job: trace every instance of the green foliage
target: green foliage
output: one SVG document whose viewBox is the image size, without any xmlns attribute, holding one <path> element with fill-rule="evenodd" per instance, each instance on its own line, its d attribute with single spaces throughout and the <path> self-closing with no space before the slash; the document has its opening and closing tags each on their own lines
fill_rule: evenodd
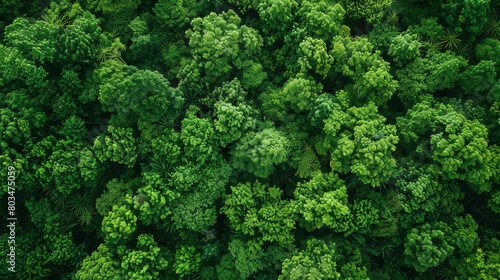
<svg viewBox="0 0 500 280">
<path fill-rule="evenodd" d="M 298 183 L 294 195 L 295 200 L 293 200 L 292 205 L 295 212 L 299 214 L 299 220 L 301 227 L 311 231 L 327 226 L 335 232 L 351 232 L 355 230 L 352 223 L 353 217 L 348 205 L 348 200 L 347 191 L 343 181 L 339 178 L 337 174 L 332 173 L 324 174 L 317 171 L 308 182 Z"/>
<path fill-rule="evenodd" d="M 103 244 L 100 244 L 98 248 L 89 256 L 84 259 L 81 268 L 76 272 L 75 278 L 81 280 L 87 280 L 99 278 L 113 279 L 121 275 L 121 271 L 120 262 L 116 258 L 110 248 Z"/>
<path fill-rule="evenodd" d="M 491 197 L 488 201 L 488 207 L 494 212 L 498 214 L 499 212 L 500 214 L 500 191 L 497 190 L 492 192 Z"/>
<path fill-rule="evenodd" d="M 186 36 L 189 41 L 189 45 L 191 48 L 192 58 L 191 63 L 186 65 L 179 73 L 179 78 L 181 78 L 181 87 L 186 86 L 188 90 L 193 87 L 189 84 L 198 82 L 200 80 L 192 80 L 186 75 L 192 66 L 196 65 L 195 70 L 202 74 L 204 78 L 206 86 L 210 85 L 220 78 L 227 79 L 230 71 L 234 67 L 241 70 L 244 66 L 246 61 L 252 61 L 255 54 L 259 51 L 262 44 L 262 38 L 258 35 L 257 31 L 244 25 L 241 25 L 241 20 L 234 11 L 230 10 L 218 15 L 212 12 L 207 16 L 203 18 L 196 18 L 191 22 L 192 28 L 186 32 Z"/>
<path fill-rule="evenodd" d="M 161 271 L 167 269 L 168 262 L 165 257 L 165 252 L 163 248 L 160 248 L 151 235 L 146 234 L 142 234 L 137 237 L 137 247 L 133 250 L 128 250 L 123 254 L 121 262 L 121 268 L 123 272 L 124 278 L 147 280 L 158 279 Z"/>
<path fill-rule="evenodd" d="M 242 279 L 248 279 L 250 275 L 254 273 L 263 268 L 263 264 L 262 259 L 264 255 L 264 251 L 258 241 L 257 242 L 252 240 L 246 242 L 236 239 L 229 243 L 228 249 L 232 256 L 234 260 L 236 270 L 238 271 Z"/>
<path fill-rule="evenodd" d="M 99 100 L 103 106 L 103 109 L 110 112 L 117 112 L 119 117 L 124 118 L 136 118 L 153 122 L 158 121 L 161 117 L 165 117 L 170 120 L 175 119 L 178 115 L 183 103 L 182 92 L 169 86 L 169 81 L 156 71 L 144 70 L 139 70 L 134 67 L 125 65 L 116 61 L 107 61 L 97 70 L 101 83 L 99 91 Z"/>
<path fill-rule="evenodd" d="M 308 239 L 305 249 L 297 253 L 293 256 L 284 260 L 283 264 L 282 275 L 280 275 L 278 279 L 282 280 L 287 279 L 341 279 L 341 274 L 337 271 L 336 254 L 336 248 L 335 244 L 328 243 L 320 239 Z"/>
<path fill-rule="evenodd" d="M 270 187 L 256 182 L 253 184 L 240 184 L 231 187 L 231 193 L 225 199 L 224 206 L 221 210 L 228 218 L 232 228 L 250 236 L 258 236 L 259 240 L 272 242 L 276 242 L 283 246 L 293 243 L 293 236 L 291 232 L 294 228 L 294 215 L 291 205 L 286 201 L 281 199 L 282 191 L 275 187 Z"/>
<path fill-rule="evenodd" d="M 82 253 L 83 245 L 75 245 L 73 234 L 64 229 L 61 225 L 59 215 L 55 213 L 46 199 L 37 201 L 32 198 L 25 203 L 29 213 L 33 214 L 31 218 L 32 224 L 29 224 L 30 230 L 21 228 L 19 223 L 16 223 L 16 230 L 24 232 L 24 236 L 16 236 L 16 243 L 10 243 L 10 246 L 16 245 L 16 256 L 22 256 L 23 261 L 16 263 L 16 273 L 18 277 L 29 279 L 37 279 L 46 278 L 57 272 L 61 274 L 73 271 L 79 262 L 83 259 Z"/>
<path fill-rule="evenodd" d="M 105 242 L 110 245 L 114 245 L 121 244 L 127 241 L 130 237 L 133 232 L 135 232 L 137 225 L 136 226 L 137 219 L 136 215 L 124 205 L 120 206 L 114 205 L 111 211 L 104 218 L 102 222 L 102 230 L 105 235 Z"/>
<path fill-rule="evenodd" d="M 455 55 L 449 52 L 442 53 L 434 52 L 428 52 L 427 56 L 423 58 L 417 58 L 411 63 L 404 68 L 396 72 L 399 84 L 398 96 L 405 104 L 409 108 L 426 98 L 424 94 L 434 92 L 438 90 L 443 90 L 455 88 L 456 83 L 459 79 L 462 69 L 467 66 L 467 62 L 463 57 Z"/>
<path fill-rule="evenodd" d="M 288 154 L 289 141 L 283 133 L 274 129 L 265 129 L 258 132 L 249 132 L 239 140 L 231 151 L 233 158 L 232 164 L 234 168 L 246 170 L 258 177 L 265 178 L 269 176 L 274 171 L 274 165 L 282 163 L 287 160 Z"/>
<path fill-rule="evenodd" d="M 301 178 L 307 178 L 311 176 L 313 172 L 319 170 L 321 166 L 313 148 L 306 144 L 303 149 L 303 153 L 297 169 L 296 175 Z"/>
<path fill-rule="evenodd" d="M 8 92 L 17 89 L 16 84 L 20 81 L 28 88 L 34 87 L 35 88 L 43 88 L 47 86 L 47 82 L 45 79 L 47 72 L 41 67 L 35 65 L 35 63 L 24 58 L 20 51 L 15 48 L 5 46 L 0 43 L 0 71 L 1 75 L 0 84 L 4 92 Z"/>
<path fill-rule="evenodd" d="M 137 158 L 135 139 L 132 135 L 133 132 L 131 128 L 114 127 L 110 125 L 107 129 L 109 135 L 103 136 L 99 136 L 95 139 L 93 147 L 95 153 L 98 159 L 102 162 L 109 160 L 132 167 L 134 165 Z"/>
<path fill-rule="evenodd" d="M 36 61 L 42 63 L 46 61 L 53 62 L 57 51 L 57 43 L 56 38 L 61 35 L 61 28 L 53 24 L 48 23 L 44 21 L 38 21 L 34 22 L 24 18 L 17 18 L 13 23 L 6 27 L 5 32 L 5 40 L 8 45 L 13 47 L 20 51 L 24 57 L 31 61 Z"/>
<path fill-rule="evenodd" d="M 400 67 L 410 62 L 419 55 L 419 49 L 421 45 L 416 39 L 416 37 L 409 34 L 405 34 L 403 35 L 399 35 L 393 38 L 390 45 L 388 53 Z"/>
<path fill-rule="evenodd" d="M 436 266 L 446 260 L 453 252 L 455 248 L 451 246 L 447 238 L 447 237 L 451 230 L 444 222 L 438 222 L 431 225 L 432 224 L 427 223 L 419 227 L 411 229 L 411 230 L 406 237 L 404 254 L 406 255 L 405 262 L 414 267 L 417 272 L 424 272 L 428 269 Z"/>
<path fill-rule="evenodd" d="M 59 140 L 54 146 L 53 151 L 49 154 L 46 157 L 38 167 L 35 174 L 44 188 L 49 189 L 53 189 L 54 193 L 66 196 L 74 190 L 80 189 L 83 186 L 91 188 L 97 184 L 98 175 L 98 169 L 99 165 L 95 156 L 87 147 L 83 147 L 81 143 L 68 140 Z"/>
<path fill-rule="evenodd" d="M 225 147 L 241 138 L 244 133 L 256 127 L 256 120 L 254 117 L 256 114 L 255 110 L 249 106 L 243 103 L 241 103 L 236 106 L 223 101 L 219 101 L 214 104 L 214 115 L 216 118 L 214 122 L 214 126 L 217 137 L 220 142 L 222 147 Z"/>
<path fill-rule="evenodd" d="M 364 19 L 368 22 L 376 22 L 380 21 L 384 14 L 384 11 L 389 7 L 390 7 L 393 1 L 391 0 L 371 0 L 353 1 L 343 0 L 342 3 L 345 8 L 347 13 L 349 17 L 355 20 Z"/>
<path fill-rule="evenodd" d="M 461 12 L 461 16 L 459 17 L 459 21 L 462 22 L 465 28 L 464 29 L 469 32 L 473 37 L 479 34 L 481 30 L 487 22 L 487 16 L 489 8 L 490 0 L 463 0 L 463 8 Z"/>
<path fill-rule="evenodd" d="M 463 41 L 459 38 L 461 34 L 460 33 L 456 31 L 452 31 L 448 29 L 444 33 L 444 34 L 441 38 L 441 44 L 446 48 L 450 50 L 457 50 L 462 42 Z"/>
<path fill-rule="evenodd" d="M 483 60 L 476 65 L 470 66 L 460 75 L 460 80 L 461 86 L 465 93 L 470 95 L 475 94 L 489 90 L 495 83 L 496 76 L 495 65 L 494 61 Z"/>
<path fill-rule="evenodd" d="M 333 58 L 327 52 L 326 44 L 320 39 L 315 39 L 310 37 L 306 37 L 303 42 L 299 46 L 299 63 L 301 68 L 301 72 L 306 72 L 310 70 L 322 76 L 323 78 L 327 76 L 329 72 L 331 64 L 333 63 Z"/>
<path fill-rule="evenodd" d="M 416 105 L 409 110 L 406 117 L 398 118 L 398 126 L 403 137 L 407 141 L 414 141 L 425 135 L 426 137 L 420 141 L 417 150 L 429 157 L 438 165 L 441 171 L 441 176 L 446 179 L 459 179 L 464 180 L 469 183 L 474 190 L 479 193 L 489 190 L 491 186 L 488 182 L 491 174 L 488 163 L 491 157 L 487 142 L 488 134 L 486 127 L 475 120 L 469 120 L 463 115 L 457 112 L 450 106 L 438 103 L 433 106 L 428 102 L 425 101 Z"/>
<path fill-rule="evenodd" d="M 487 37 L 495 39 L 500 39 L 500 23 L 499 19 L 495 16 L 489 16 L 485 25 L 484 26 L 482 31 Z"/>
<path fill-rule="evenodd" d="M 200 253 L 197 253 L 194 246 L 181 246 L 177 251 L 176 249 L 174 267 L 176 275 L 177 274 L 182 278 L 199 270 L 199 266 L 201 259 Z"/>
<path fill-rule="evenodd" d="M 58 39 L 59 43 L 58 58 L 61 62 L 67 61 L 71 61 L 75 63 L 84 63 L 88 64 L 93 62 L 97 55 L 97 49 L 101 42 L 100 34 L 102 31 L 98 24 L 98 20 L 90 12 L 85 12 L 82 16 L 75 19 L 71 25 L 67 27 Z"/>
<path fill-rule="evenodd" d="M 267 89 L 267 91 L 260 95 L 259 98 L 262 103 L 264 113 L 273 119 L 284 120 L 286 114 L 290 111 L 298 113 L 308 110 L 311 104 L 316 97 L 321 94 L 323 88 L 321 84 L 316 82 L 312 77 L 304 74 L 298 74 L 297 76 L 289 79 L 284 85 L 282 89 L 272 88 Z"/>
<path fill-rule="evenodd" d="M 181 28 L 187 25 L 197 14 L 198 3 L 192 3 L 189 1 L 181 0 L 177 0 L 172 3 L 172 1 L 160 0 L 154 5 L 153 11 L 158 18 L 169 28 Z"/>
<path fill-rule="evenodd" d="M 301 6 L 298 11 L 297 14 L 299 25 L 302 28 L 313 38 L 321 39 L 325 42 L 329 42 L 333 38 L 338 35 L 345 35 L 345 29 L 341 27 L 341 23 L 345 15 L 345 10 L 339 3 L 330 3 L 323 1 L 302 1 Z"/>
<path fill-rule="evenodd" d="M 401 203 L 402 210 L 408 214 L 403 216 L 411 223 L 421 223 L 425 221 L 430 221 L 455 215 L 461 212 L 464 208 L 456 202 L 464 197 L 458 185 L 452 184 L 446 185 L 439 181 L 438 174 L 442 171 L 437 171 L 435 167 L 431 166 L 427 166 L 427 168 L 423 167 L 419 168 L 409 166 L 408 170 L 404 170 L 404 176 L 395 183 L 396 187 Z"/>
<path fill-rule="evenodd" d="M 112 211 L 113 206 L 125 206 L 127 202 L 126 197 L 128 195 L 132 195 L 132 189 L 130 184 L 122 182 L 115 178 L 114 179 L 106 183 L 106 190 L 100 197 L 96 199 L 96 208 L 100 215 L 104 217 L 108 215 L 108 213 Z"/>
<path fill-rule="evenodd" d="M 190 108 L 187 112 L 185 117 L 182 122 L 181 131 L 181 140 L 184 145 L 184 150 L 185 156 L 193 160 L 202 164 L 207 161 L 215 159 L 218 153 L 215 143 L 215 133 L 214 124 L 207 119 L 196 117 L 196 110 Z"/>
<path fill-rule="evenodd" d="M 220 198 L 225 189 L 225 186 L 228 181 L 231 174 L 232 170 L 228 164 L 219 158 L 217 160 L 210 163 L 204 168 L 200 165 L 190 164 L 177 168 L 168 184 L 184 194 L 180 198 L 172 203 L 173 210 L 173 215 L 172 219 L 177 229 L 187 229 L 201 233 L 212 227 L 217 221 L 217 212 L 215 201 Z"/>
<path fill-rule="evenodd" d="M 323 130 L 326 136 L 324 142 L 325 147 L 331 152 L 331 160 L 330 165 L 333 170 L 342 173 L 352 172 L 364 183 L 373 186 L 377 186 L 389 180 L 393 174 L 396 165 L 396 161 L 391 154 L 395 151 L 395 146 L 398 142 L 399 138 L 396 134 L 396 127 L 393 125 L 388 125 L 384 124 L 386 119 L 378 113 L 378 108 L 372 103 L 362 107 L 351 107 L 345 112 L 334 109 L 325 123 Z"/>
<path fill-rule="evenodd" d="M 0 160 L 6 184 L 0 190 L 1 199 L 16 204 L 16 274 L 1 269 L 0 279 L 480 279 L 500 279 L 500 247 L 497 216 L 500 210 L 500 82 L 496 76 L 500 70 L 500 0 L 396 0 L 308 0 L 152 1 L 96 0 L 18 1 L 0 0 Z M 9 227 L 0 232 L 0 252 L 12 251 Z M 5 210 L 1 219 L 13 216 Z"/>
<path fill-rule="evenodd" d="M 334 70 L 353 80 L 352 89 L 349 90 L 351 102 L 358 104 L 365 104 L 371 101 L 378 105 L 383 103 L 389 100 L 398 87 L 398 83 L 393 78 L 389 71 L 389 64 L 383 60 L 379 51 L 374 51 L 374 46 L 365 38 L 357 40 L 341 39 L 336 36 L 331 53 L 332 56 L 336 62 Z"/>
<path fill-rule="evenodd" d="M 480 60 L 490 60 L 494 62 L 495 62 L 495 68 L 498 72 L 500 69 L 500 60 L 498 55 L 500 52 L 500 42 L 496 39 L 490 38 L 486 38 L 480 43 L 476 45 L 475 49 L 475 53 L 476 57 Z"/>
<path fill-rule="evenodd" d="M 167 205 L 167 203 L 172 201 L 180 196 L 179 194 L 169 189 L 168 188 L 161 178 L 159 174 L 150 172 L 142 173 L 143 177 L 142 186 L 137 190 L 138 194 L 134 196 L 134 208 L 139 210 L 138 219 L 146 225 L 157 223 L 162 220 L 165 220 L 172 212 Z"/>
<path fill-rule="evenodd" d="M 273 37 L 271 34 L 275 32 L 285 32 L 292 28 L 293 20 L 293 15 L 296 11 L 298 7 L 297 1 L 291 0 L 265 0 L 259 2 L 256 9 L 259 14 L 259 16 L 263 23 L 262 30 L 267 34 L 271 35 L 270 38 L 271 43 L 278 38 Z"/>
<path fill-rule="evenodd" d="M 125 10 L 133 10 L 135 9 L 140 5 L 141 1 L 137 0 L 130 1 L 122 0 L 98 0 L 100 1 L 92 0 L 85 0 L 88 4 L 90 6 L 94 7 L 96 11 L 101 11 L 106 14 L 111 13 L 116 13 Z"/>
</svg>

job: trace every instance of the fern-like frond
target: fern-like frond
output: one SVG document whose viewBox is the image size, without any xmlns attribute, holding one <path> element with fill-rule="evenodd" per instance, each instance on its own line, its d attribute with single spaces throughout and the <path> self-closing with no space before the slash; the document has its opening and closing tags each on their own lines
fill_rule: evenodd
<svg viewBox="0 0 500 280">
<path fill-rule="evenodd" d="M 455 48 L 455 53 L 467 59 L 470 59 L 471 57 L 471 53 L 472 47 L 471 45 L 467 43 L 468 44 L 460 44 L 456 50 Z"/>
<path fill-rule="evenodd" d="M 398 12 L 394 9 L 389 9 L 386 13 L 385 19 L 385 23 L 386 23 L 392 26 L 397 26 L 399 22 L 399 16 Z"/>
<path fill-rule="evenodd" d="M 428 38 L 430 39 L 422 39 L 421 42 L 423 46 L 424 47 L 420 49 L 425 53 L 426 53 L 430 51 L 440 51 L 443 47 L 444 43 L 443 41 L 439 41 L 433 38 Z"/>
<path fill-rule="evenodd" d="M 482 30 L 482 34 L 487 37 L 496 39 L 500 39 L 500 20 L 498 17 L 494 16 L 489 16 L 487 22 L 484 26 Z"/>
<path fill-rule="evenodd" d="M 169 174 L 172 170 L 173 164 L 169 163 L 166 159 L 160 159 L 152 158 L 148 166 L 150 171 L 160 174 L 164 179 L 168 179 Z"/>
<path fill-rule="evenodd" d="M 441 42 L 446 49 L 450 49 L 450 50 L 459 48 L 462 41 L 460 38 L 461 33 L 454 31 L 452 31 L 448 29 L 448 30 L 445 31 L 445 33 L 441 39 Z"/>
<path fill-rule="evenodd" d="M 92 192 L 86 191 L 80 190 L 82 191 L 75 192 L 69 195 L 67 202 L 64 207 L 66 211 L 71 212 L 74 214 L 75 219 L 79 220 L 82 225 L 90 225 L 93 219 L 93 215 L 97 214 L 96 213 L 95 204 L 95 198 Z"/>
<path fill-rule="evenodd" d="M 48 14 L 44 14 L 43 16 L 42 14 L 42 21 L 43 21 L 49 24 L 59 26 L 67 26 L 71 24 L 71 22 L 69 18 L 65 15 Z"/>
<path fill-rule="evenodd" d="M 456 270 L 454 267 L 447 263 L 443 263 L 438 266 L 430 269 L 426 272 L 427 276 L 431 279 L 447 280 L 451 280 L 456 279 Z"/>
</svg>

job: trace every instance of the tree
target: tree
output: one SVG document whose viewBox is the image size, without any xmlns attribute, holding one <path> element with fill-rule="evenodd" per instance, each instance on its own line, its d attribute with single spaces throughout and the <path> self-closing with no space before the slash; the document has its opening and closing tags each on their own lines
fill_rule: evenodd
<svg viewBox="0 0 500 280">
<path fill-rule="evenodd" d="M 323 1 L 302 1 L 297 14 L 297 22 L 299 22 L 299 28 L 303 28 L 313 38 L 321 39 L 325 42 L 330 42 L 331 39 L 338 35 L 346 35 L 346 28 L 340 25 L 345 15 L 345 11 L 341 5 L 337 3 L 333 4 Z"/>
<path fill-rule="evenodd" d="M 373 102 L 377 105 L 383 104 L 390 99 L 398 87 L 398 83 L 393 78 L 389 71 L 390 68 L 388 63 L 382 59 L 380 51 L 374 50 L 374 46 L 365 38 L 358 40 L 351 40 L 348 38 L 335 37 L 332 49 L 330 52 L 334 60 L 337 61 L 334 68 L 335 72 L 340 73 L 349 78 L 353 81 L 345 88 L 350 94 L 351 102 L 364 105 L 369 102 Z"/>
<path fill-rule="evenodd" d="M 302 73 L 290 78 L 285 83 L 282 88 L 268 88 L 264 93 L 259 96 L 259 98 L 262 103 L 264 113 L 273 119 L 284 120 L 287 114 L 304 112 L 309 109 L 313 100 L 322 93 L 323 88 L 321 84 L 316 82 L 313 77 Z"/>
<path fill-rule="evenodd" d="M 419 56 L 419 50 L 421 45 L 419 41 L 416 40 L 416 36 L 408 34 L 400 35 L 393 38 L 390 45 L 388 53 L 400 67 L 404 64 L 410 63 L 415 57 Z"/>
<path fill-rule="evenodd" d="M 195 251 L 195 247 L 191 246 L 181 246 L 177 251 L 176 249 L 174 267 L 176 273 L 182 278 L 199 270 L 199 264 L 201 260 L 201 255 Z"/>
<path fill-rule="evenodd" d="M 495 62 L 487 60 L 482 60 L 476 65 L 472 65 L 468 67 L 465 71 L 460 74 L 460 81 L 461 87 L 467 95 L 475 95 L 481 92 L 488 91 L 495 83 L 496 74 L 495 67 Z"/>
<path fill-rule="evenodd" d="M 115 256 L 110 248 L 103 244 L 100 244 L 98 248 L 89 256 L 83 260 L 81 268 L 76 272 L 75 278 L 81 280 L 88 280 L 97 278 L 102 277 L 106 277 L 110 279 L 117 276 L 122 274 L 119 260 Z"/>
<path fill-rule="evenodd" d="M 197 16 L 200 3 L 180 0 L 176 0 L 173 4 L 172 1 L 160 0 L 155 5 L 153 8 L 153 12 L 155 13 L 156 17 L 160 18 L 165 25 L 170 28 L 182 28 L 188 25 L 191 20 Z"/>
<path fill-rule="evenodd" d="M 142 186 L 138 190 L 133 199 L 134 208 L 139 210 L 138 219 L 146 225 L 155 224 L 165 220 L 172 215 L 172 211 L 168 205 L 180 196 L 180 194 L 169 189 L 166 183 L 164 182 L 159 174 L 151 172 L 143 172 Z"/>
<path fill-rule="evenodd" d="M 448 180 L 457 179 L 465 180 L 478 193 L 488 191 L 491 186 L 488 181 L 491 175 L 488 163 L 491 157 L 488 147 L 488 132 L 485 126 L 481 124 L 476 120 L 469 120 L 463 115 L 455 111 L 453 107 L 438 103 L 433 106 L 430 102 L 424 101 L 416 105 L 407 112 L 407 116 L 398 118 L 398 126 L 401 134 L 405 140 L 413 142 L 420 138 L 417 149 L 421 153 L 425 153 L 441 169 L 441 177 Z"/>
<path fill-rule="evenodd" d="M 310 70 L 320 75 L 324 78 L 329 74 L 330 67 L 334 59 L 328 54 L 325 42 L 320 39 L 316 39 L 311 37 L 306 37 L 304 41 L 299 45 L 299 56 L 300 56 L 298 61 L 301 67 L 301 71 L 306 73 Z"/>
<path fill-rule="evenodd" d="M 186 229 L 201 233 L 216 225 L 218 211 L 215 202 L 220 198 L 224 191 L 232 171 L 231 166 L 220 157 L 216 158 L 218 159 L 204 165 L 189 163 L 183 166 L 176 168 L 168 182 L 168 186 L 175 189 L 182 194 L 178 199 L 169 204 L 173 213 L 172 220 L 176 229 Z"/>
<path fill-rule="evenodd" d="M 45 21 L 32 21 L 26 18 L 17 18 L 14 22 L 7 27 L 5 31 L 5 39 L 6 43 L 20 51 L 27 60 L 43 63 L 47 61 L 53 62 L 57 52 L 57 36 L 60 36 L 62 32 L 61 27 L 56 25 L 51 24 Z"/>
<path fill-rule="evenodd" d="M 266 0 L 258 2 L 256 9 L 263 24 L 261 28 L 268 36 L 269 43 L 274 43 L 274 41 L 279 40 L 278 34 L 282 34 L 288 31 L 292 28 L 294 16 L 298 8 L 298 4 L 297 1 L 291 0 Z"/>
<path fill-rule="evenodd" d="M 324 121 L 325 125 L 322 130 L 325 135 L 324 145 L 331 153 L 331 160 L 330 165 L 333 170 L 342 173 L 347 173 L 351 172 L 357 176 L 363 183 L 373 186 L 377 186 L 389 180 L 393 174 L 396 166 L 396 161 L 391 154 L 396 148 L 399 138 L 396 134 L 396 126 L 384 124 L 386 119 L 378 113 L 378 109 L 372 102 L 367 105 L 362 107 L 352 107 L 347 109 L 346 112 L 340 111 L 338 106 L 331 112 L 329 118 Z"/>
<path fill-rule="evenodd" d="M 251 240 L 244 242 L 237 239 L 233 239 L 229 244 L 228 249 L 230 253 L 234 260 L 235 267 L 239 274 L 242 279 L 248 279 L 250 275 L 251 275 L 264 268 L 263 259 L 265 253 L 262 247 L 261 241 Z"/>
<path fill-rule="evenodd" d="M 121 265 L 123 276 L 127 278 L 147 280 L 157 279 L 162 271 L 168 268 L 168 264 L 167 257 L 169 252 L 164 249 L 159 247 L 152 236 L 148 234 L 142 234 L 137 237 L 136 248 L 128 250 L 123 246 L 117 250 L 118 255 L 121 255 Z"/>
<path fill-rule="evenodd" d="M 136 231 L 137 227 L 137 218 L 135 214 L 129 209 L 128 210 L 128 205 L 124 205 L 120 206 L 115 205 L 109 213 L 104 218 L 102 222 L 102 230 L 105 235 L 105 243 L 111 246 L 122 244 L 126 242 L 130 238 L 132 233 Z"/>
<path fill-rule="evenodd" d="M 1 56 L 0 65 L 0 73 L 2 74 L 2 78 L 0 81 L 0 85 L 3 89 L 3 92 L 8 92 L 17 89 L 19 82 L 22 82 L 26 88 L 40 89 L 46 87 L 48 83 L 45 79 L 48 73 L 41 67 L 35 65 L 35 63 L 24 58 L 20 52 L 15 48 L 7 47 L 1 44 L 0 45 L 0 58 Z"/>
<path fill-rule="evenodd" d="M 231 187 L 231 193 L 227 195 L 224 201 L 224 206 L 221 210 L 228 218 L 232 228 L 245 234 L 251 236 L 255 236 L 263 241 L 276 242 L 282 246 L 290 245 L 293 241 L 293 236 L 291 232 L 294 228 L 294 215 L 291 205 L 286 201 L 281 199 L 282 191 L 275 187 L 271 187 L 255 182 L 254 184 L 246 183 L 242 183 Z"/>
<path fill-rule="evenodd" d="M 455 248 L 447 240 L 447 236 L 451 233 L 451 228 L 442 222 L 439 222 L 431 224 L 427 223 L 419 227 L 411 229 L 406 237 L 404 254 L 406 255 L 405 262 L 414 267 L 417 272 L 424 272 L 428 269 L 436 266 L 446 260 L 453 252 Z"/>
<path fill-rule="evenodd" d="M 180 138 L 184 147 L 185 159 L 192 159 L 202 164 L 207 161 L 214 160 L 217 156 L 219 152 L 217 145 L 215 143 L 216 139 L 214 125 L 210 120 L 203 118 L 199 118 L 196 116 L 197 108 L 192 107 L 187 110 L 185 118 L 182 121 Z"/>
<path fill-rule="evenodd" d="M 76 18 L 71 25 L 64 29 L 64 31 L 59 38 L 58 43 L 58 60 L 62 63 L 67 62 L 89 64 L 93 63 L 97 56 L 98 47 L 101 43 L 100 33 L 102 32 L 97 20 L 94 15 L 88 12 L 84 12 L 81 16 Z"/>
<path fill-rule="evenodd" d="M 280 275 L 278 279 L 282 280 L 287 279 L 341 279 L 341 274 L 337 271 L 335 243 L 328 243 L 320 239 L 308 239 L 304 249 L 295 254 L 291 257 L 284 260 L 283 264 L 282 275 Z"/>
<path fill-rule="evenodd" d="M 400 179 L 395 184 L 398 195 L 400 196 L 401 206 L 405 214 L 401 215 L 400 224 L 405 227 L 408 227 L 412 224 L 419 224 L 425 221 L 435 221 L 444 219 L 448 219 L 453 216 L 457 215 L 463 211 L 463 206 L 457 202 L 465 197 L 458 184 L 449 183 L 447 184 L 439 180 L 439 170 L 436 166 L 430 165 L 425 165 L 418 167 L 420 165 L 415 162 L 408 162 L 409 168 L 401 171 L 402 175 Z"/>
<path fill-rule="evenodd" d="M 105 61 L 97 72 L 101 81 L 99 89 L 99 100 L 103 106 L 104 110 L 110 112 L 116 112 L 120 118 L 129 118 L 145 120 L 154 122 L 159 120 L 162 117 L 172 120 L 178 116 L 183 103 L 182 92 L 169 86 L 169 81 L 156 71 L 144 70 L 139 70 L 134 67 L 125 65 L 116 61 Z"/>
<path fill-rule="evenodd" d="M 364 19 L 368 22 L 374 23 L 380 21 L 384 15 L 384 11 L 390 7 L 393 2 L 389 0 L 377 1 L 373 0 L 357 1 L 349 1 L 345 0 L 341 2 L 346 11 L 350 18 L 355 20 Z"/>
<path fill-rule="evenodd" d="M 292 205 L 295 213 L 299 214 L 299 222 L 302 227 L 310 231 L 327 226 L 335 232 L 351 232 L 355 230 L 352 223 L 353 216 L 347 202 L 348 197 L 346 188 L 343 181 L 339 178 L 337 174 L 332 173 L 324 174 L 318 171 L 312 174 L 311 180 L 302 183 L 298 183 L 294 193 L 294 198 Z"/>
<path fill-rule="evenodd" d="M 180 87 L 187 91 L 196 89 L 189 84 L 198 82 L 199 80 L 194 80 L 196 76 L 204 78 L 206 88 L 212 85 L 219 80 L 228 80 L 231 69 L 235 68 L 241 71 L 246 65 L 245 61 L 254 61 L 254 55 L 259 51 L 262 44 L 262 39 L 258 34 L 256 30 L 241 24 L 241 20 L 234 11 L 230 10 L 219 15 L 212 12 L 207 16 L 203 18 L 196 18 L 191 22 L 192 28 L 186 32 L 186 36 L 189 40 L 189 45 L 191 48 L 192 60 L 185 65 L 180 71 L 178 76 L 181 80 Z M 193 70 L 194 78 L 186 75 Z"/>
<path fill-rule="evenodd" d="M 274 171 L 274 165 L 282 163 L 287 160 L 288 154 L 289 141 L 283 133 L 274 129 L 270 128 L 257 132 L 249 132 L 239 140 L 231 151 L 233 158 L 232 164 L 234 168 L 246 170 L 258 177 L 265 178 L 269 176 Z"/>
<path fill-rule="evenodd" d="M 109 134 L 105 136 L 98 136 L 94 142 L 93 149 L 98 159 L 102 162 L 109 160 L 132 167 L 135 163 L 137 158 L 135 139 L 132 135 L 133 132 L 131 128 L 114 127 L 110 125 L 107 129 Z"/>
<path fill-rule="evenodd" d="M 443 53 L 432 51 L 427 53 L 426 57 L 422 58 L 417 58 L 403 69 L 397 71 L 396 75 L 398 78 L 399 85 L 398 95 L 403 101 L 408 108 L 425 99 L 425 93 L 432 93 L 438 90 L 443 90 L 455 88 L 456 83 L 459 79 L 462 69 L 467 66 L 467 61 L 462 57 L 449 52 Z"/>
<path fill-rule="evenodd" d="M 72 140 L 61 140 L 55 143 L 53 149 L 41 163 L 40 165 L 36 165 L 37 169 L 35 174 L 44 188 L 51 190 L 56 194 L 65 196 L 69 195 L 72 191 L 80 189 L 82 187 L 90 189 L 96 186 L 99 175 L 98 171 L 99 165 L 96 158 L 91 150 L 79 143 Z"/>
<path fill-rule="evenodd" d="M 495 68 L 497 72 L 500 71 L 500 59 L 498 58 L 498 54 L 500 51 L 500 42 L 496 39 L 490 38 L 486 38 L 480 43 L 476 45 L 475 49 L 475 53 L 476 57 L 480 60 L 489 60 L 495 62 Z"/>
<path fill-rule="evenodd" d="M 227 103 L 223 101 L 219 101 L 214 104 L 214 115 L 217 119 L 214 122 L 214 126 L 217 137 L 219 140 L 222 147 L 225 147 L 241 138 L 244 133 L 256 127 L 256 121 L 255 117 L 256 113 L 255 109 L 246 104 L 241 103 L 235 106 L 230 103 Z"/>
</svg>

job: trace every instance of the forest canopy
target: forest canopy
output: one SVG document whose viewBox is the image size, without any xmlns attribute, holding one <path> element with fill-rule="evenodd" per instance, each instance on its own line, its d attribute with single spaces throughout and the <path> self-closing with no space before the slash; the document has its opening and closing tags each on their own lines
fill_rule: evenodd
<svg viewBox="0 0 500 280">
<path fill-rule="evenodd" d="M 0 164 L 2 168 L 0 247 L 4 256 L 0 279 L 347 279 L 500 279 L 500 1 L 492 0 L 202 0 L 198 1 L 178 0 L 84 0 L 30 1 L 0 0 Z M 10 252 L 15 251 L 15 270 L 8 261 Z"/>
</svg>

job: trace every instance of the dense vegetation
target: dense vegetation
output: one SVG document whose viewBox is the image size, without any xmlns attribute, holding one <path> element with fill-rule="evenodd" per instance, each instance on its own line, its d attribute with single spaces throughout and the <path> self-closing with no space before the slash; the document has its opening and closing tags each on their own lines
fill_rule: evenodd
<svg viewBox="0 0 500 280">
<path fill-rule="evenodd" d="M 500 279 L 500 0 L 200 0 L 128 0 L 32 1 L 0 0 L 0 134 L 2 178 L 7 178 L 8 165 L 17 170 L 16 274 L 0 269 L 0 279 L 462 279 Z M 0 249 L 9 252 L 6 205 L 2 210 Z M 8 195 L 5 182 L 0 190 L 2 206 Z"/>
</svg>

